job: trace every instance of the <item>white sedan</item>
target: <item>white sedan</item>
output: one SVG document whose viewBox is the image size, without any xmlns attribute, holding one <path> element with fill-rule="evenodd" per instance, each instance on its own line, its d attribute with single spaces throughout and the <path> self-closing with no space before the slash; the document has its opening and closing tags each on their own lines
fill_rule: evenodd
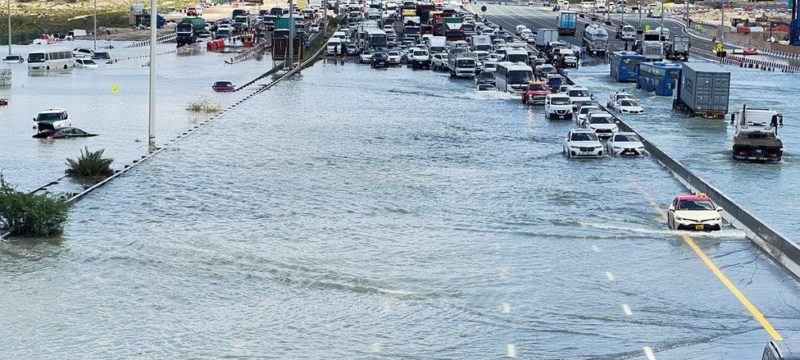
<svg viewBox="0 0 800 360">
<path fill-rule="evenodd" d="M 583 106 L 576 112 L 577 116 L 576 120 L 579 125 L 583 124 L 585 120 L 586 120 L 589 113 L 595 111 L 600 111 L 600 110 L 597 106 L 593 105 L 586 105 L 588 106 Z"/>
<path fill-rule="evenodd" d="M 632 132 L 618 132 L 611 137 L 607 143 L 607 152 L 612 156 L 642 156 L 646 154 L 644 145 L 638 135 Z"/>
<path fill-rule="evenodd" d="M 563 154 L 570 158 L 603 158 L 603 147 L 594 131 L 587 129 L 573 129 L 568 132 L 562 150 Z"/>
<path fill-rule="evenodd" d="M 694 195 L 681 195 L 675 198 L 669 208 L 668 215 L 668 224 L 671 229 L 678 230 L 697 230 L 701 231 L 720 230 L 722 226 L 722 219 L 720 213 L 723 209 L 715 204 L 707 195 L 700 194 Z"/>
<path fill-rule="evenodd" d="M 401 63 L 401 59 L 402 57 L 399 51 L 393 50 L 388 52 L 387 57 L 387 61 L 389 64 L 396 65 Z"/>
<path fill-rule="evenodd" d="M 620 99 L 615 102 L 609 104 L 611 108 L 617 111 L 622 114 L 644 114 L 644 110 L 643 108 L 636 99 L 629 99 Z"/>
<path fill-rule="evenodd" d="M 602 111 L 595 111 L 588 114 L 585 121 L 582 124 L 582 126 L 595 132 L 600 139 L 608 139 L 618 132 L 618 127 L 615 120 L 612 115 Z"/>
</svg>

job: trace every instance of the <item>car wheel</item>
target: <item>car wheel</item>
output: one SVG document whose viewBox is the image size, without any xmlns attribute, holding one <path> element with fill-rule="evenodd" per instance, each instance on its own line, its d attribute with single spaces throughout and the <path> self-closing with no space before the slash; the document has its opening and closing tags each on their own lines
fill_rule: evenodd
<svg viewBox="0 0 800 360">
<path fill-rule="evenodd" d="M 671 214 L 669 215 L 668 216 L 668 226 L 671 230 L 675 230 L 674 221 L 674 220 Z"/>
</svg>

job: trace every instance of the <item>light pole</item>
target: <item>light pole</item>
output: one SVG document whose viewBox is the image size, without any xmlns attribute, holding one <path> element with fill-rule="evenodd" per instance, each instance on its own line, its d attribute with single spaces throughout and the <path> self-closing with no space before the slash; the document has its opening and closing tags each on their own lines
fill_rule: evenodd
<svg viewBox="0 0 800 360">
<path fill-rule="evenodd" d="M 157 0 L 151 0 L 151 4 L 150 25 L 151 29 L 150 34 L 150 57 L 149 80 L 149 109 L 148 144 L 149 153 L 152 153 L 157 150 L 155 142 L 156 108 L 156 53 L 157 31 Z"/>
<path fill-rule="evenodd" d="M 661 3 L 660 25 L 659 36 L 661 37 L 663 33 L 664 29 L 664 1 L 662 0 Z"/>
<path fill-rule="evenodd" d="M 97 0 L 94 0 L 94 32 L 93 30 L 94 38 L 94 49 L 96 52 L 97 48 Z"/>
<path fill-rule="evenodd" d="M 295 34 L 294 14 L 293 9 L 294 5 L 293 0 L 289 0 L 289 15 L 290 13 L 289 20 L 290 24 L 289 25 L 289 35 L 288 44 L 289 48 L 288 53 L 289 57 L 288 62 L 288 67 L 290 70 L 293 68 L 294 46 L 294 32 Z"/>
<path fill-rule="evenodd" d="M 639 0 L 638 3 L 638 12 L 639 14 L 638 27 L 641 32 L 642 28 L 642 4 L 641 0 Z"/>
<path fill-rule="evenodd" d="M 8 55 L 11 55 L 12 49 L 12 40 L 11 21 L 11 16 L 12 18 L 11 11 L 11 7 L 10 0 L 7 0 L 8 20 Z"/>
<path fill-rule="evenodd" d="M 720 31 L 720 35 L 719 40 L 720 38 L 720 43 L 724 43 L 724 13 L 725 1 L 723 0 L 721 2 L 721 14 Z"/>
</svg>

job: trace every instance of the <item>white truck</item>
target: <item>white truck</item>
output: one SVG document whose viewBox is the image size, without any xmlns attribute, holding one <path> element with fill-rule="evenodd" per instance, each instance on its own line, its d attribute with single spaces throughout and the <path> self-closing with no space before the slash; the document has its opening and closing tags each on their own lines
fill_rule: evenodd
<svg viewBox="0 0 800 360">
<path fill-rule="evenodd" d="M 542 49 L 546 47 L 549 43 L 558 41 L 559 37 L 558 30 L 556 29 L 545 29 L 543 28 L 538 30 L 536 37 L 536 48 Z"/>
<path fill-rule="evenodd" d="M 473 53 L 466 51 L 453 51 L 448 56 L 447 66 L 451 77 L 462 77 L 471 78 L 476 75 L 477 57 Z"/>
<path fill-rule="evenodd" d="M 476 51 L 492 51 L 492 41 L 490 35 L 475 35 L 470 38 L 471 45 L 470 46 L 471 50 Z"/>
<path fill-rule="evenodd" d="M 433 36 L 429 38 L 429 45 L 428 50 L 432 53 L 446 53 L 446 37 L 442 36 Z"/>
<path fill-rule="evenodd" d="M 608 32 L 602 27 L 597 24 L 591 24 L 586 27 L 583 32 L 583 44 L 588 54 L 593 55 L 605 56 L 608 46 Z"/>
<path fill-rule="evenodd" d="M 652 30 L 644 32 L 642 39 L 637 49 L 637 51 L 645 57 L 649 61 L 660 61 L 664 59 L 663 48 L 663 43 L 661 39 L 661 35 L 659 31 Z"/>
</svg>

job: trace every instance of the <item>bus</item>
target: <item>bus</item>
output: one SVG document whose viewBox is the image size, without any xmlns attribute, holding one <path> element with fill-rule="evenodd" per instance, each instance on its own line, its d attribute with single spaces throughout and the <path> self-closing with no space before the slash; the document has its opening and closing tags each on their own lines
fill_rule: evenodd
<svg viewBox="0 0 800 360">
<path fill-rule="evenodd" d="M 653 92 L 659 96 L 673 96 L 673 90 L 677 84 L 677 80 L 680 75 L 681 65 L 676 63 L 658 62 L 642 62 L 639 66 L 637 83 L 637 87 L 649 92 Z"/>
<path fill-rule="evenodd" d="M 361 49 L 364 50 L 382 48 L 387 48 L 387 38 L 386 33 L 382 30 L 375 28 L 367 28 L 365 30 L 364 37 L 361 43 Z"/>
<path fill-rule="evenodd" d="M 618 82 L 637 82 L 637 69 L 639 64 L 645 61 L 645 56 L 635 52 L 629 51 L 620 51 L 612 53 L 610 70 L 610 74 L 613 79 Z"/>
<path fill-rule="evenodd" d="M 29 70 L 53 70 L 60 69 L 67 70 L 75 67 L 74 55 L 73 55 L 72 51 L 64 49 L 49 49 L 29 52 L 27 60 Z"/>
<path fill-rule="evenodd" d="M 499 91 L 517 93 L 523 93 L 527 88 L 528 84 L 533 78 L 533 72 L 530 66 L 523 63 L 504 62 L 499 62 L 494 73 L 496 86 Z"/>
</svg>

